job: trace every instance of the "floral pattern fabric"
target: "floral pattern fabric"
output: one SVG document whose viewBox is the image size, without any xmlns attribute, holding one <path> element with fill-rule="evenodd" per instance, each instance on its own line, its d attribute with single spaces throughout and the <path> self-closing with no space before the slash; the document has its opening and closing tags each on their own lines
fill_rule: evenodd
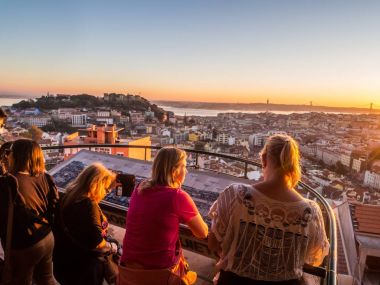
<svg viewBox="0 0 380 285">
<path fill-rule="evenodd" d="M 283 202 L 269 198 L 250 185 L 240 184 L 233 184 L 224 190 L 212 206 L 209 213 L 212 223 L 211 230 L 221 244 L 221 257 L 216 266 L 220 269 L 231 271 L 241 276 L 257 280 L 274 281 L 297 279 L 301 277 L 303 264 L 319 265 L 328 252 L 328 241 L 324 229 L 324 224 L 321 211 L 316 202 L 306 199 L 295 202 Z"/>
</svg>

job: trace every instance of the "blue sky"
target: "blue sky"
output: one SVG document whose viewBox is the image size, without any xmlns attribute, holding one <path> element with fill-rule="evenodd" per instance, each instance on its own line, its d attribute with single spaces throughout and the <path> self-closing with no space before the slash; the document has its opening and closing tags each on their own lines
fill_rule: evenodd
<svg viewBox="0 0 380 285">
<path fill-rule="evenodd" d="M 48 91 L 55 93 L 87 93 L 100 95 L 104 92 L 129 92 L 138 93 L 150 99 L 190 100 L 201 101 L 259 102 L 270 98 L 272 102 L 285 103 L 304 103 L 312 100 L 320 104 L 357 106 L 373 102 L 380 105 L 380 1 L 151 1 L 0 1 L 0 93 L 18 93 L 39 95 Z"/>
</svg>

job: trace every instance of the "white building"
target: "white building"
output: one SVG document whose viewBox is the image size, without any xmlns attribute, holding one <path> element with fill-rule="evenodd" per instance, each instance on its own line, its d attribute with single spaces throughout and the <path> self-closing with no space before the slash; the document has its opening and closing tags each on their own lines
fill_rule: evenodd
<svg viewBox="0 0 380 285">
<path fill-rule="evenodd" d="M 96 121 L 100 123 L 104 123 L 108 125 L 108 124 L 110 125 L 114 124 L 114 121 L 112 117 L 98 117 L 97 116 Z"/>
<path fill-rule="evenodd" d="M 111 115 L 110 111 L 106 110 L 98 110 L 97 113 L 97 117 L 110 117 Z"/>
<path fill-rule="evenodd" d="M 358 173 L 362 172 L 364 170 L 366 161 L 364 158 L 360 158 L 356 159 L 353 159 L 352 164 L 352 170 L 357 172 Z"/>
<path fill-rule="evenodd" d="M 83 127 L 87 126 L 87 115 L 85 114 L 73 114 L 71 117 L 71 125 L 74 127 Z"/>
<path fill-rule="evenodd" d="M 217 142 L 221 143 L 222 144 L 229 144 L 230 139 L 234 139 L 233 140 L 235 139 L 228 134 L 226 133 L 219 133 L 217 136 Z"/>
<path fill-rule="evenodd" d="M 321 148 L 317 148 L 316 154 L 316 158 L 319 160 L 322 160 L 325 164 L 329 165 L 333 165 L 340 161 L 340 155 L 335 152 L 325 149 Z"/>
<path fill-rule="evenodd" d="M 132 125 L 133 124 L 140 124 L 144 123 L 145 119 L 145 115 L 143 113 L 139 112 L 130 112 L 130 117 Z"/>
<path fill-rule="evenodd" d="M 343 165 L 349 168 L 351 168 L 352 159 L 351 154 L 352 153 L 342 153 L 340 157 L 340 161 L 342 164 Z"/>
<path fill-rule="evenodd" d="M 315 145 L 311 144 L 309 145 L 300 145 L 300 150 L 302 154 L 306 156 L 315 157 L 316 155 L 316 151 L 317 147 Z"/>
<path fill-rule="evenodd" d="M 267 137 L 268 136 L 260 133 L 257 134 L 254 134 L 250 136 L 249 137 L 249 141 L 252 146 L 257 146 L 262 147 L 264 144 Z"/>
<path fill-rule="evenodd" d="M 229 138 L 228 136 L 228 145 L 232 146 L 233 145 L 235 144 L 235 138 L 230 136 Z"/>
<path fill-rule="evenodd" d="M 21 117 L 20 120 L 21 122 L 25 123 L 30 126 L 35 125 L 33 126 L 41 127 L 45 126 L 51 123 L 51 117 L 49 116 L 28 116 L 26 117 Z"/>
<path fill-rule="evenodd" d="M 72 108 L 59 108 L 57 114 L 58 112 L 58 119 L 60 120 L 64 120 L 71 119 L 72 114 L 77 111 L 76 109 Z"/>
<path fill-rule="evenodd" d="M 365 173 L 364 180 L 364 185 L 370 187 L 377 189 L 380 189 L 380 173 L 372 172 L 367 170 Z"/>
</svg>

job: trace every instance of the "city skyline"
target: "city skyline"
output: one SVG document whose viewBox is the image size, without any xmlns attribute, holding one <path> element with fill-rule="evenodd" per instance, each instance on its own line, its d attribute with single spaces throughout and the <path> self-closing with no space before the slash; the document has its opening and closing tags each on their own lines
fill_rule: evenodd
<svg viewBox="0 0 380 285">
<path fill-rule="evenodd" d="M 150 100 L 161 100 L 252 103 L 269 101 L 279 104 L 307 104 L 349 107 L 366 107 L 372 102 L 375 108 L 380 107 L 379 54 L 380 40 L 377 29 L 380 24 L 378 14 L 380 3 L 373 1 L 359 3 L 355 1 L 313 2 L 288 1 L 284 2 L 270 1 L 207 2 L 149 1 L 132 2 L 116 1 L 111 4 L 98 1 L 82 2 L 67 1 L 63 3 L 15 1 L 0 1 L 0 62 L 0 94 L 22 94 L 38 96 L 47 92 L 75 94 L 83 93 L 101 95 L 105 92 L 131 93 L 138 94 Z"/>
</svg>

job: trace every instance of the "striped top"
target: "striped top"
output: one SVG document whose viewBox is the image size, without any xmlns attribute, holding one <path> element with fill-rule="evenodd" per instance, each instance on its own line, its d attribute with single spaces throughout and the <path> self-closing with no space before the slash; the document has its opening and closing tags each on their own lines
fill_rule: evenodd
<svg viewBox="0 0 380 285">
<path fill-rule="evenodd" d="M 299 279 L 302 275 L 303 264 L 319 265 L 328 253 L 329 244 L 324 229 L 324 223 L 321 211 L 316 202 L 306 199 L 294 202 L 286 202 L 275 200 L 266 196 L 250 185 L 240 184 L 232 184 L 221 193 L 210 209 L 209 215 L 212 220 L 211 230 L 221 244 L 221 256 L 216 268 L 233 272 L 241 276 L 256 280 L 273 281 L 280 281 L 294 279 Z"/>
</svg>

